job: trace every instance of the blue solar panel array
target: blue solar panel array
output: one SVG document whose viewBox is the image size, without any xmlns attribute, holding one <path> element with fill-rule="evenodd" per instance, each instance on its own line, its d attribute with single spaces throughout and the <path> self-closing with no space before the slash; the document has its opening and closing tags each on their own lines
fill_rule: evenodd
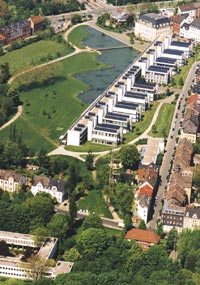
<svg viewBox="0 0 200 285">
<path fill-rule="evenodd" d="M 177 55 L 180 56 L 185 52 L 174 49 L 165 49 L 164 52 L 165 53 L 173 55 Z"/>
<path fill-rule="evenodd" d="M 176 59 L 165 57 L 158 57 L 156 60 L 156 62 L 164 63 L 172 65 L 175 65 L 176 63 Z"/>
<path fill-rule="evenodd" d="M 125 93 L 125 97 L 134 98 L 140 99 L 144 99 L 148 96 L 147 95 L 143 93 L 140 93 L 128 91 Z"/>
<path fill-rule="evenodd" d="M 127 122 L 128 117 L 127 119 L 126 117 L 119 115 L 121 114 L 115 113 L 107 113 L 105 117 L 105 119 L 115 120 L 118 121 Z"/>
<path fill-rule="evenodd" d="M 148 89 L 153 90 L 155 88 L 155 84 L 147 83 L 143 82 L 145 83 L 135 83 L 133 87 L 134 87 L 142 89 Z"/>
<path fill-rule="evenodd" d="M 172 46 L 185 47 L 186 47 L 186 48 L 190 46 L 190 43 L 186 42 L 172 41 L 171 44 Z"/>
<path fill-rule="evenodd" d="M 107 133 L 105 132 L 113 133 L 117 133 L 117 132 L 120 128 L 120 126 L 118 126 L 110 124 L 97 124 L 95 128 L 95 130 L 104 132 Z"/>
<path fill-rule="evenodd" d="M 166 67 L 154 66 L 150 66 L 148 69 L 148 71 L 151 71 L 161 73 L 168 73 L 170 69 L 171 68 Z"/>
</svg>

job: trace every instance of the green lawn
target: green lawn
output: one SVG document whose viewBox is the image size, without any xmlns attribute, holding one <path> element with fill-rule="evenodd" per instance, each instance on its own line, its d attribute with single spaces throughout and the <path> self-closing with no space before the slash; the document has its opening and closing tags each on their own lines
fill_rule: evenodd
<svg viewBox="0 0 200 285">
<path fill-rule="evenodd" d="M 94 152 L 98 152 L 110 150 L 112 149 L 112 146 L 103 145 L 99 144 L 92 143 L 90 142 L 86 142 L 85 144 L 78 147 L 74 146 L 66 146 L 66 149 L 71 151 L 82 152 L 90 152 L 88 151 Z"/>
<path fill-rule="evenodd" d="M 49 86 L 41 88 L 34 89 L 30 91 L 21 93 L 20 98 L 23 103 L 23 114 L 21 119 L 15 122 L 16 126 L 23 129 L 24 139 L 25 143 L 34 150 L 36 150 L 41 147 L 41 143 L 49 150 L 56 147 L 54 146 L 58 144 L 58 137 L 63 134 L 80 115 L 87 106 L 76 97 L 80 92 L 88 90 L 89 86 L 73 77 L 73 74 L 90 70 L 94 70 L 107 67 L 104 64 L 97 62 L 96 58 L 97 54 L 88 52 L 75 55 L 61 62 L 58 71 L 58 76 L 62 76 L 62 79 Z M 6 129 L 1 135 L 7 133 L 8 133 Z"/>
<path fill-rule="evenodd" d="M 167 137 L 169 133 L 172 120 L 174 114 L 175 106 L 174 104 L 170 104 L 164 103 L 166 104 L 163 104 L 159 112 L 158 118 L 155 124 L 156 130 L 157 131 L 156 133 L 151 130 L 149 133 L 150 136 L 155 137 L 164 137 L 164 133 L 166 137 Z"/>
<path fill-rule="evenodd" d="M 133 124 L 133 132 L 130 133 L 125 135 L 124 138 L 125 138 L 124 143 L 127 143 L 131 141 L 141 135 L 147 128 L 151 122 L 154 114 L 157 108 L 159 103 L 157 102 L 153 102 L 151 107 L 152 108 L 143 113 L 143 117 L 141 121 L 138 122 Z"/>
<path fill-rule="evenodd" d="M 0 64 L 7 62 L 9 63 L 10 69 L 11 74 L 13 74 L 28 67 L 38 65 L 42 63 L 40 59 L 49 57 L 56 58 L 57 58 L 59 52 L 59 57 L 65 55 L 69 54 L 73 51 L 71 47 L 64 43 L 59 43 L 55 40 L 42 40 L 35 43 L 29 45 L 20 49 L 9 52 L 3 56 L 0 57 Z"/>
<path fill-rule="evenodd" d="M 78 26 L 77 28 L 73 29 L 71 33 L 68 36 L 68 41 L 74 45 L 82 49 L 86 47 L 82 44 L 83 40 L 89 36 L 89 32 L 85 30 L 86 25 L 81 25 L 83 26 Z"/>
<path fill-rule="evenodd" d="M 172 87 L 179 89 L 182 89 L 182 87 L 179 83 L 179 81 L 181 77 L 183 78 L 183 82 L 185 82 L 186 79 L 191 67 L 195 60 L 194 57 L 192 57 L 188 59 L 188 64 L 182 67 L 181 68 L 180 73 L 173 76 L 175 83 L 176 84 Z"/>
<path fill-rule="evenodd" d="M 113 218 L 110 212 L 106 206 L 106 204 L 99 191 L 95 190 L 93 190 L 89 192 L 88 195 L 82 198 L 78 201 L 78 209 L 81 209 L 88 210 L 91 212 L 95 212 L 97 215 L 102 216 L 109 218 Z"/>
</svg>

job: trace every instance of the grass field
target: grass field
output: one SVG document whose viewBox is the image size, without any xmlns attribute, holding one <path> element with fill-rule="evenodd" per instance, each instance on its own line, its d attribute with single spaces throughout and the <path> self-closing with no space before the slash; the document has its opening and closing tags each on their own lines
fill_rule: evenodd
<svg viewBox="0 0 200 285">
<path fill-rule="evenodd" d="M 95 190 L 93 190 L 89 192 L 88 195 L 82 198 L 78 201 L 78 209 L 81 209 L 88 210 L 91 212 L 95 212 L 97 215 L 102 216 L 109 218 L 113 218 L 110 212 L 106 206 L 106 204 L 99 191 Z"/>
<path fill-rule="evenodd" d="M 10 72 L 12 75 L 15 73 L 28 67 L 38 65 L 42 63 L 40 59 L 49 57 L 56 58 L 57 58 L 59 53 L 59 57 L 65 55 L 69 54 L 74 50 L 70 47 L 68 47 L 68 45 L 63 43 L 59 43 L 55 40 L 42 40 L 40 41 L 27 46 L 20 49 L 9 52 L 3 56 L 0 57 L 0 64 L 2 64 L 6 62 L 8 62 L 10 67 Z"/>
<path fill-rule="evenodd" d="M 133 132 L 130 133 L 125 135 L 124 138 L 125 138 L 124 142 L 127 143 L 131 141 L 139 136 L 145 131 L 151 122 L 154 114 L 156 110 L 159 103 L 157 102 L 153 102 L 152 105 L 151 109 L 143 113 L 143 117 L 141 121 L 138 122 L 133 125 L 134 127 Z"/>
<path fill-rule="evenodd" d="M 87 152 L 89 151 L 94 152 L 98 152 L 110 150 L 112 149 L 112 146 L 97 144 L 89 142 L 86 142 L 85 144 L 78 147 L 74 146 L 66 146 L 66 149 L 71 151 L 82 152 Z"/>
<path fill-rule="evenodd" d="M 167 104 L 163 104 L 159 112 L 158 118 L 155 124 L 156 130 L 158 132 L 154 132 L 151 130 L 148 135 L 152 136 L 153 137 L 164 137 L 164 135 L 167 137 L 169 133 L 172 120 L 174 114 L 175 106 L 175 105 L 165 103 Z"/>
<path fill-rule="evenodd" d="M 82 25 L 74 29 L 73 30 L 68 36 L 68 41 L 74 45 L 82 49 L 85 48 L 85 47 L 82 42 L 83 40 L 89 36 L 89 32 L 85 30 L 86 25 Z"/>
<path fill-rule="evenodd" d="M 176 84 L 172 87 L 179 89 L 183 88 L 182 87 L 179 83 L 181 76 L 183 79 L 183 81 L 184 83 L 188 75 L 188 71 L 189 72 L 191 67 L 195 60 L 194 57 L 192 57 L 188 59 L 188 64 L 182 67 L 181 68 L 180 73 L 173 76 L 175 83 Z"/>
<path fill-rule="evenodd" d="M 23 103 L 23 114 L 21 119 L 15 122 L 18 128 L 22 128 L 24 136 L 25 143 L 35 151 L 43 145 L 49 150 L 53 149 L 58 143 L 59 136 L 62 135 L 79 116 L 87 106 L 75 96 L 81 92 L 89 89 L 89 86 L 78 80 L 73 77 L 73 74 L 90 70 L 105 68 L 105 65 L 96 61 L 97 54 L 88 52 L 75 55 L 67 59 L 60 62 L 60 67 L 58 70 L 58 76 L 62 76 L 62 80 L 58 81 L 51 85 L 46 87 L 34 89 L 30 91 L 21 93 L 20 98 Z M 1 136 L 5 137 L 9 130 L 4 130 L 1 132 Z"/>
</svg>

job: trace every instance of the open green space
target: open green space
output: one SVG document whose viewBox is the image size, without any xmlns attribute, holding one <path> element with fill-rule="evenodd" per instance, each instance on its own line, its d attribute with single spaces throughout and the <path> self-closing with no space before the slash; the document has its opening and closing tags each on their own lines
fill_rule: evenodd
<svg viewBox="0 0 200 285">
<path fill-rule="evenodd" d="M 86 52 L 86 53 L 77 54 L 61 62 L 56 75 L 61 77 L 61 79 L 50 85 L 42 88 L 36 88 L 26 92 L 21 93 L 20 98 L 23 103 L 23 114 L 22 119 L 15 121 L 17 128 L 21 128 L 23 119 L 23 126 L 24 142 L 34 150 L 37 150 L 44 146 L 49 150 L 55 147 L 58 143 L 58 139 L 82 113 L 86 107 L 86 105 L 76 97 L 80 92 L 88 90 L 90 87 L 86 84 L 73 77 L 74 73 L 105 68 L 106 66 L 96 60 L 97 53 Z M 8 131 L 6 130 L 2 132 L 4 137 Z"/>
<path fill-rule="evenodd" d="M 170 130 L 172 119 L 174 114 L 175 106 L 174 104 L 170 104 L 164 103 L 166 104 L 163 104 L 159 112 L 158 119 L 157 119 L 155 124 L 155 128 L 150 131 L 148 135 L 152 136 L 153 137 L 168 137 L 169 132 Z"/>
<path fill-rule="evenodd" d="M 173 86 L 174 88 L 181 89 L 182 87 L 182 85 L 180 85 L 180 80 L 182 77 L 184 83 L 186 79 L 191 68 L 191 67 L 193 64 L 195 60 L 195 59 L 196 58 L 192 57 L 188 59 L 188 61 L 187 65 L 185 65 L 181 67 L 180 73 L 177 74 L 173 76 L 174 83 Z"/>
<path fill-rule="evenodd" d="M 157 108 L 159 103 L 158 102 L 154 102 L 151 104 L 151 108 L 142 114 L 143 115 L 142 120 L 133 124 L 133 130 L 132 132 L 125 135 L 124 138 L 124 143 L 127 143 L 131 141 L 139 136 L 147 129 L 153 118 L 153 116 Z"/>
<path fill-rule="evenodd" d="M 107 218 L 113 218 L 108 208 L 107 207 L 105 202 L 101 194 L 98 190 L 91 190 L 85 197 L 81 198 L 78 202 L 78 209 L 87 210 L 91 212 L 95 212 L 97 215 L 106 217 Z"/>
<path fill-rule="evenodd" d="M 0 57 L 0 64 L 3 64 L 7 62 L 9 63 L 10 71 L 12 75 L 15 73 L 28 67 L 38 65 L 44 62 L 44 61 L 48 61 L 55 58 L 70 54 L 73 50 L 67 43 L 58 43 L 57 40 L 42 40 L 35 43 L 29 45 L 20 49 L 9 52 L 3 56 Z"/>
<path fill-rule="evenodd" d="M 83 40 L 89 36 L 89 32 L 85 30 L 86 25 L 82 25 L 80 26 L 79 26 L 72 30 L 68 36 L 68 41 L 79 48 L 83 49 L 84 48 L 86 47 L 83 44 Z"/>
<path fill-rule="evenodd" d="M 98 144 L 92 143 L 87 141 L 85 144 L 78 147 L 76 146 L 66 146 L 66 149 L 70 151 L 83 152 L 100 152 L 110 150 L 112 149 L 112 146 Z"/>
</svg>

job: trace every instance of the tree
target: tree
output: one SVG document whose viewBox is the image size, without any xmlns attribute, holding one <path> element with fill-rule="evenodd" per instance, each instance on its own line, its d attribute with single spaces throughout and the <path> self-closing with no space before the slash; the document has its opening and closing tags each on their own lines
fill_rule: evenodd
<svg viewBox="0 0 200 285">
<path fill-rule="evenodd" d="M 180 77 L 179 81 L 179 85 L 182 86 L 184 85 L 184 82 L 182 77 Z"/>
<path fill-rule="evenodd" d="M 48 230 L 50 233 L 50 235 L 55 237 L 59 238 L 60 241 L 65 239 L 67 234 L 67 232 L 69 228 L 68 223 L 69 223 L 69 219 L 68 216 L 61 214 L 58 213 L 54 215 L 53 216 L 50 221 L 47 225 Z"/>
<path fill-rule="evenodd" d="M 34 240 L 37 246 L 41 246 L 47 239 L 49 236 L 49 231 L 44 227 L 39 227 L 35 229 L 31 232 L 34 236 Z"/>
<path fill-rule="evenodd" d="M 162 238 L 164 238 L 165 235 L 163 231 L 163 227 L 161 223 L 160 222 L 157 226 L 157 234 Z"/>
<path fill-rule="evenodd" d="M 75 220 L 77 216 L 77 208 L 75 195 L 73 194 L 74 195 L 70 195 L 69 200 L 69 228 L 72 229 L 73 229 L 73 228 L 75 221 Z"/>
<path fill-rule="evenodd" d="M 152 131 L 155 135 L 157 133 L 157 129 L 156 125 L 153 125 L 152 127 Z"/>
<path fill-rule="evenodd" d="M 138 151 L 136 146 L 134 145 L 132 145 L 122 146 L 119 152 L 120 157 L 123 165 L 124 169 L 133 169 L 131 170 L 137 169 L 140 159 L 140 155 Z"/>
<path fill-rule="evenodd" d="M 124 222 L 125 228 L 125 232 L 129 231 L 133 226 L 133 224 L 131 214 L 126 214 L 125 217 Z"/>
<path fill-rule="evenodd" d="M 143 230 L 147 230 L 146 224 L 145 224 L 144 220 L 141 220 L 139 224 L 138 228 Z"/>
<path fill-rule="evenodd" d="M 75 248 L 71 248 L 71 249 L 64 252 L 63 257 L 65 261 L 70 262 L 75 262 L 81 259 L 81 255 L 77 249 Z"/>
<path fill-rule="evenodd" d="M 32 255 L 30 259 L 28 259 L 28 263 L 26 267 L 30 269 L 29 273 L 28 274 L 33 280 L 37 280 L 41 277 L 43 272 L 44 272 L 45 268 L 45 266 L 46 260 L 39 255 L 38 254 L 36 255 Z M 23 266 L 25 266 L 24 264 Z"/>
<path fill-rule="evenodd" d="M 82 21 L 82 19 L 80 15 L 76 14 L 77 15 L 73 15 L 71 18 L 71 23 L 74 25 L 78 24 L 76 23 L 81 23 Z"/>
<path fill-rule="evenodd" d="M 88 170 L 93 170 L 94 157 L 93 156 L 91 152 L 88 152 L 88 154 L 85 161 L 86 166 Z"/>
<path fill-rule="evenodd" d="M 177 231 L 175 227 L 173 227 L 169 232 L 167 239 L 166 245 L 166 249 L 169 251 L 174 250 L 176 250 L 177 234 L 178 235 Z"/>
<path fill-rule="evenodd" d="M 94 214 L 90 213 L 92 214 L 90 214 L 87 216 L 85 218 L 83 222 L 83 229 L 85 230 L 89 228 L 98 228 L 102 229 L 103 228 L 102 221 L 100 217 L 98 215 Z"/>
<path fill-rule="evenodd" d="M 78 241 L 78 245 L 83 253 L 85 254 L 89 254 L 91 256 L 101 255 L 106 248 L 107 248 L 108 238 L 106 232 L 102 229 L 95 229 L 89 228 L 82 232 Z"/>
</svg>

